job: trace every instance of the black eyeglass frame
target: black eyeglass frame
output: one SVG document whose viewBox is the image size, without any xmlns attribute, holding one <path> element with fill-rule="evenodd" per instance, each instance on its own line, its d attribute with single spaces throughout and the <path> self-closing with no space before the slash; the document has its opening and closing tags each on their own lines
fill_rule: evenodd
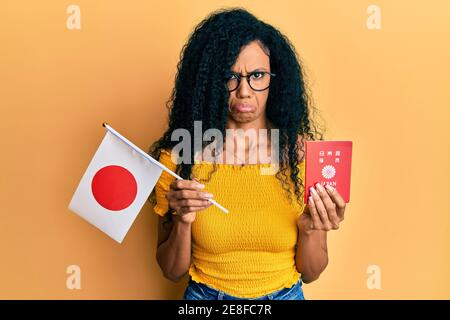
<svg viewBox="0 0 450 320">
<path fill-rule="evenodd" d="M 230 92 L 232 92 L 238 89 L 240 85 L 241 79 L 242 78 L 246 78 L 247 82 L 252 90 L 259 92 L 267 90 L 270 86 L 271 82 L 271 79 L 270 78 L 269 84 L 266 88 L 262 89 L 254 89 L 251 84 L 250 77 L 255 74 L 267 74 L 271 76 L 271 77 L 275 77 L 276 75 L 277 74 L 265 71 L 254 71 L 245 76 L 237 73 L 230 73 L 229 76 L 236 76 L 238 82 L 236 88 L 232 90 L 227 90 Z M 227 82 L 229 81 L 228 79 Z"/>
</svg>

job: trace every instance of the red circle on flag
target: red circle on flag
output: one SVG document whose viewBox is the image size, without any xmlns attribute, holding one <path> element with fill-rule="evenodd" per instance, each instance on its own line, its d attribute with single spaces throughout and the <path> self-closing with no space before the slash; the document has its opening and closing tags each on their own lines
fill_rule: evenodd
<svg viewBox="0 0 450 320">
<path fill-rule="evenodd" d="M 92 180 L 91 187 L 93 195 L 96 201 L 103 207 L 110 210 L 115 211 L 123 210 L 131 205 L 135 199 L 137 194 L 137 183 L 132 173 L 125 168 L 117 165 L 110 165 L 103 168 L 96 172 Z"/>
</svg>

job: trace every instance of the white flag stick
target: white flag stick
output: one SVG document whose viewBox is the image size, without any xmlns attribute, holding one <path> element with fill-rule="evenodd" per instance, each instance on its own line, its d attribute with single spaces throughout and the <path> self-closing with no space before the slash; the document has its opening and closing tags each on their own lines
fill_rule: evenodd
<svg viewBox="0 0 450 320">
<path fill-rule="evenodd" d="M 141 155 L 148 160 L 179 180 L 184 180 L 184 179 L 175 173 L 143 151 L 119 133 L 106 123 L 103 123 L 103 126 L 109 131 Z M 221 205 L 216 202 L 216 201 L 212 199 L 208 199 L 208 200 L 222 211 L 227 214 L 229 211 Z"/>
</svg>

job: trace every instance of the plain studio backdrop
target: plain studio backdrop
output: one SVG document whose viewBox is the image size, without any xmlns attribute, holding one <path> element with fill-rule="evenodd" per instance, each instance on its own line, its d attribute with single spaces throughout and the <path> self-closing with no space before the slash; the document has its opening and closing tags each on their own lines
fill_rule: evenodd
<svg viewBox="0 0 450 320">
<path fill-rule="evenodd" d="M 450 214 L 448 197 L 449 187 L 450 89 L 450 4 L 449 0 L 417 1 L 239 1 L 49 1 L 18 1 L 2 1 L 0 16 L 0 132 L 1 136 L 0 221 L 0 298 L 85 299 L 95 298 L 180 299 L 188 278 L 176 285 L 163 278 L 155 258 L 157 218 L 147 202 L 121 246 L 116 242 L 68 210 L 68 204 L 105 132 L 101 124 L 106 121 L 144 150 L 162 133 L 167 121 L 165 102 L 170 95 L 180 51 L 193 28 L 209 13 L 222 7 L 243 6 L 260 18 L 276 26 L 291 39 L 304 63 L 316 106 L 320 109 L 326 140 L 352 140 L 353 146 L 351 198 L 341 229 L 329 233 L 330 263 L 318 281 L 304 286 L 306 299 L 337 299 L 450 298 Z M 80 289 L 72 289 L 67 284 L 75 269 L 79 273 Z M 79 9 L 79 26 L 69 18 L 77 12 L 70 5 Z M 372 28 L 375 14 L 382 28 Z"/>
</svg>

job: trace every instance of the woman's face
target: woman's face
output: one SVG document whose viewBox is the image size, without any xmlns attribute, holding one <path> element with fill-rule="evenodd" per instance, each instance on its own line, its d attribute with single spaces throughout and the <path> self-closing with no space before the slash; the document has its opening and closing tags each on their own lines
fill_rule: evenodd
<svg viewBox="0 0 450 320">
<path fill-rule="evenodd" d="M 230 93 L 228 104 L 230 112 L 228 121 L 238 126 L 245 123 L 248 124 L 255 121 L 260 120 L 265 117 L 265 112 L 266 104 L 269 92 L 269 89 L 262 91 L 254 91 L 249 85 L 246 79 L 242 77 L 238 88 Z M 257 41 L 253 41 L 242 48 L 235 63 L 231 68 L 231 72 L 243 75 L 247 75 L 256 71 L 261 71 L 270 72 L 270 60 L 268 54 L 261 48 L 261 43 Z"/>
</svg>

